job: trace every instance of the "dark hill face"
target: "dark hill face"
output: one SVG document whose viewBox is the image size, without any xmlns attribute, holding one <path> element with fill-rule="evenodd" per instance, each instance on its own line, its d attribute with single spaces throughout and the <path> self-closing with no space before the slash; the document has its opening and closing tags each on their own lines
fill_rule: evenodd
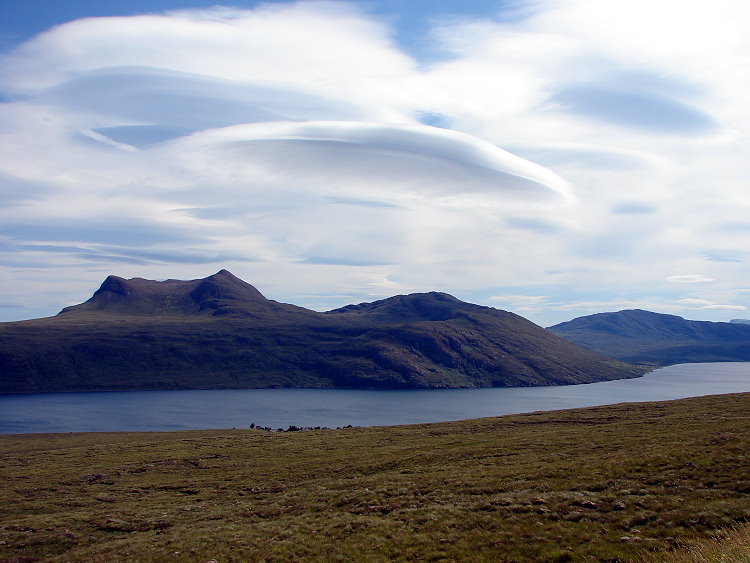
<svg viewBox="0 0 750 563">
<path fill-rule="evenodd" d="M 627 310 L 613 313 L 602 313 L 582 317 L 547 328 L 548 330 L 577 344 L 606 355 L 628 362 L 656 365 L 666 365 L 691 362 L 736 361 L 750 361 L 750 326 L 739 323 L 728 323 L 686 320 L 678 316 L 656 313 L 640 310 Z"/>
<path fill-rule="evenodd" d="M 253 287 L 224 270 L 204 279 L 156 281 L 109 276 L 92 298 L 51 318 L 0 324 L 0 392 L 13 392 L 130 389 L 298 387 L 435 388 L 548 385 L 591 382 L 639 376 L 643 370 L 614 361 L 573 344 L 512 313 L 466 303 L 442 292 L 405 295 L 321 313 L 269 300 Z"/>
<path fill-rule="evenodd" d="M 463 302 L 448 294 L 435 292 L 421 294 L 401 295 L 369 303 L 363 303 L 356 305 L 349 305 L 342 308 L 329 311 L 327 315 L 346 315 L 372 319 L 376 319 L 381 322 L 436 321 L 442 321 L 463 315 L 468 311 L 474 311 L 489 310 L 490 308 Z"/>
<path fill-rule="evenodd" d="M 68 315 L 77 313 L 98 311 L 105 313 L 142 316 L 165 315 L 258 316 L 273 312 L 298 311 L 303 309 L 289 305 L 283 305 L 267 299 L 254 287 L 225 270 L 206 278 L 187 281 L 170 279 L 165 281 L 156 281 L 139 278 L 125 279 L 115 276 L 108 276 L 101 286 L 90 299 L 81 304 L 63 309 L 60 314 Z"/>
</svg>

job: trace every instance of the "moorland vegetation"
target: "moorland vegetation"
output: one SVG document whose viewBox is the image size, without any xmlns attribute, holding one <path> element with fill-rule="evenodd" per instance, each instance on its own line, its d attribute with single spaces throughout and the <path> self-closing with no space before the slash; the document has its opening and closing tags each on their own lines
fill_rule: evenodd
<svg viewBox="0 0 750 563">
<path fill-rule="evenodd" d="M 286 432 L 245 429 L 155 433 L 0 435 L 0 560 L 5 561 L 492 561 L 749 561 L 750 481 L 750 393 L 651 403 L 629 404 L 413 426 Z"/>
</svg>

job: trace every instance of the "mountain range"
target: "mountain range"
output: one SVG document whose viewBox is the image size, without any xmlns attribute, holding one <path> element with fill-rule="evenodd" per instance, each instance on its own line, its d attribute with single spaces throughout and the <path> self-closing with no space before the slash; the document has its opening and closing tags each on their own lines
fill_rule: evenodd
<svg viewBox="0 0 750 563">
<path fill-rule="evenodd" d="M 444 388 L 573 384 L 636 377 L 646 370 L 605 357 L 564 339 L 513 313 L 461 301 L 447 294 L 435 292 L 406 295 L 320 312 L 267 299 L 256 288 L 224 270 L 204 279 L 159 281 L 109 276 L 91 298 L 48 318 L 0 324 L 0 392 L 30 392 L 146 389 L 304 387 L 391 388 Z"/>
<path fill-rule="evenodd" d="M 577 344 L 621 361 L 643 365 L 662 366 L 680 363 L 730 361 L 750 361 L 750 325 L 740 320 L 729 322 L 692 321 L 673 315 L 656 313 L 642 310 L 625 310 L 617 312 L 600 313 L 581 317 L 549 327 L 548 330 Z"/>
</svg>

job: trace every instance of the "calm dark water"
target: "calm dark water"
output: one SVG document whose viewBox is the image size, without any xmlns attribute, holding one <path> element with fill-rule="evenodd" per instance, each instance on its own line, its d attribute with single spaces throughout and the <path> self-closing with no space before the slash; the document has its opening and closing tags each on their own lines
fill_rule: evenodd
<svg viewBox="0 0 750 563">
<path fill-rule="evenodd" d="M 660 369 L 637 379 L 571 386 L 453 390 L 328 390 L 306 389 L 244 390 L 203 390 L 0 395 L 0 433 L 72 432 L 77 431 L 158 431 L 219 428 L 247 428 L 251 423 L 276 428 L 290 426 L 376 426 L 445 421 L 547 410 L 552 410 L 628 402 L 666 400 L 721 393 L 750 392 L 750 362 L 738 363 L 685 364 Z"/>
</svg>

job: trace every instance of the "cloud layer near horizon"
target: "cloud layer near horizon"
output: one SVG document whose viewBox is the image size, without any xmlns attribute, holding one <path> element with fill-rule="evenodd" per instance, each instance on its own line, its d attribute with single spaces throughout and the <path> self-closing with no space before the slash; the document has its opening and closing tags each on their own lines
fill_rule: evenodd
<svg viewBox="0 0 750 563">
<path fill-rule="evenodd" d="M 0 243 L 4 319 L 23 318 L 82 300 L 107 273 L 155 278 L 204 276 L 226 266 L 273 298 L 323 309 L 398 293 L 437 289 L 514 310 L 544 325 L 609 307 L 638 307 L 720 320 L 747 307 L 748 167 L 750 109 L 742 85 L 748 83 L 750 7 L 726 0 L 705 9 L 676 3 L 543 0 L 512 21 L 499 17 L 435 21 L 430 42 L 442 57 L 425 64 L 397 46 L 387 23 L 343 1 L 265 5 L 253 10 L 212 9 L 130 17 L 85 19 L 56 27 L 20 46 L 0 60 L 0 133 L 5 148 L 0 155 Z"/>
</svg>

